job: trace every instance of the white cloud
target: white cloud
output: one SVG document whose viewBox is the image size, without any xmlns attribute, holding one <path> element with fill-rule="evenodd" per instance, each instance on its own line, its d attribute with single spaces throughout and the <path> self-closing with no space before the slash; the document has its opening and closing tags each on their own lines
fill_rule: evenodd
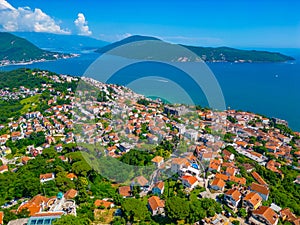
<svg viewBox="0 0 300 225">
<path fill-rule="evenodd" d="M 33 10 L 28 7 L 21 7 L 15 8 L 9 3 L 5 0 L 0 0 L 0 26 L 2 26 L 3 30 L 11 32 L 16 31 L 25 31 L 44 32 L 62 34 L 70 34 L 70 31 L 62 29 L 55 21 L 55 20 L 41 10 L 37 8 Z"/>
<path fill-rule="evenodd" d="M 79 35 L 90 36 L 92 33 L 89 29 L 88 23 L 83 13 L 78 13 L 78 17 L 74 22 L 75 26 L 77 27 L 78 33 Z"/>
</svg>

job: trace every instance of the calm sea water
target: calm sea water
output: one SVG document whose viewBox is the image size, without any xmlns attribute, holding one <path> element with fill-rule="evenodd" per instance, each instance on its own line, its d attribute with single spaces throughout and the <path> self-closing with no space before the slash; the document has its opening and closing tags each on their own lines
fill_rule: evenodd
<svg viewBox="0 0 300 225">
<path fill-rule="evenodd" d="M 291 128 L 300 132 L 300 50 L 286 50 L 284 53 L 294 56 L 297 60 L 292 62 L 280 63 L 247 63 L 243 64 L 229 63 L 207 63 L 219 82 L 225 98 L 226 106 L 235 109 L 240 109 L 266 115 L 270 117 L 278 117 L 287 120 Z M 100 56 L 94 53 L 83 54 L 77 58 L 32 64 L 24 66 L 24 65 L 0 67 L 0 70 L 5 71 L 26 67 L 27 68 L 37 68 L 49 70 L 54 72 L 79 76 L 83 74 L 90 64 Z M 136 79 L 141 73 L 142 69 L 149 72 L 149 68 L 144 67 L 138 69 L 138 72 L 134 73 L 137 68 L 121 71 L 127 76 L 132 76 Z M 191 86 L 190 91 L 191 95 L 199 96 L 199 104 L 204 104 L 208 103 L 202 98 L 204 93 L 200 93 Z M 120 84 L 124 83 L 120 76 L 111 81 Z M 164 68 L 153 68 L 159 69 L 160 73 L 172 73 Z M 143 90 L 135 90 L 143 94 L 150 94 Z M 186 83 L 183 77 L 180 83 Z M 178 77 L 176 74 L 171 74 Z"/>
</svg>

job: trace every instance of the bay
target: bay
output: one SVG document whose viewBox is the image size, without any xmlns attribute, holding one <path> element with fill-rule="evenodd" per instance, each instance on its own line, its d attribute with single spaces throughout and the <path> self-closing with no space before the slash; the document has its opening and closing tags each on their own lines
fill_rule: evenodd
<svg viewBox="0 0 300 225">
<path fill-rule="evenodd" d="M 226 106 L 235 109 L 243 110 L 265 115 L 271 117 L 276 117 L 284 119 L 288 121 L 290 127 L 295 130 L 300 131 L 300 49 L 292 50 L 287 49 L 284 53 L 288 54 L 296 58 L 295 61 L 280 63 L 207 63 L 207 64 L 215 76 L 219 83 L 225 99 Z M 0 67 L 0 71 L 7 71 L 19 68 L 36 68 L 43 69 L 63 74 L 67 74 L 77 76 L 81 76 L 86 70 L 99 56 L 99 54 L 88 52 L 80 55 L 80 57 L 68 59 L 63 59 L 55 61 L 43 62 L 35 63 L 27 65 L 15 65 Z M 141 71 L 135 73 L 135 70 L 124 70 L 123 73 L 127 76 L 132 76 L 137 79 Z M 197 90 L 190 90 L 191 95 L 204 95 Z M 166 71 L 162 68 L 154 68 L 161 74 L 165 72 L 171 73 Z M 207 103 L 201 96 L 198 103 L 202 105 Z M 117 78 L 112 82 L 120 84 L 124 81 Z M 143 94 L 147 94 L 144 90 L 134 90 Z M 184 76 L 182 76 L 181 84 L 186 82 Z M 180 75 L 173 74 L 173 76 L 181 77 Z M 145 70 L 147 68 L 140 68 Z"/>
</svg>

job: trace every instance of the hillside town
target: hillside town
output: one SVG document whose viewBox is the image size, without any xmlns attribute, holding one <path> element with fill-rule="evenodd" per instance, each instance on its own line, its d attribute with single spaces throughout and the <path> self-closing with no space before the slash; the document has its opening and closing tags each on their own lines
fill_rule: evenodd
<svg viewBox="0 0 300 225">
<path fill-rule="evenodd" d="M 253 224 L 257 225 L 300 224 L 300 133 L 290 130 L 286 121 L 276 118 L 268 118 L 262 115 L 230 109 L 221 112 L 202 107 L 177 104 L 165 104 L 159 99 L 149 99 L 125 87 L 113 84 L 105 84 L 87 77 L 81 78 L 55 74 L 39 70 L 27 70 L 25 74 L 41 81 L 38 86 L 31 88 L 25 84 L 17 87 L 6 87 L 0 90 L 0 102 L 21 101 L 19 113 L 0 123 L 0 224 L 20 224 L 24 225 L 53 224 L 61 219 L 71 217 L 80 218 L 82 213 L 88 211 L 91 215 L 84 224 L 153 224 Z M 127 170 L 109 169 L 103 174 L 97 170 L 97 159 L 118 162 L 128 165 L 137 166 Z M 18 180 L 28 172 L 29 176 L 21 192 L 4 187 L 10 185 L 7 177 Z"/>
</svg>

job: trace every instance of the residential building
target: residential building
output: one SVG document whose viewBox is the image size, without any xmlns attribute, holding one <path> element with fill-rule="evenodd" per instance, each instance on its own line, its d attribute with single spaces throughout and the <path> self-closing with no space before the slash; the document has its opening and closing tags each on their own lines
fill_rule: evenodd
<svg viewBox="0 0 300 225">
<path fill-rule="evenodd" d="M 40 177 L 40 182 L 42 183 L 50 181 L 55 179 L 55 177 L 54 173 L 48 173 L 46 174 L 41 174 Z"/>
<path fill-rule="evenodd" d="M 226 184 L 225 181 L 219 178 L 216 178 L 211 182 L 210 187 L 212 189 L 218 191 L 224 191 L 224 188 Z"/>
<path fill-rule="evenodd" d="M 183 186 L 187 188 L 194 189 L 198 184 L 199 183 L 196 177 L 187 175 L 183 176 L 182 175 L 181 179 Z"/>
<path fill-rule="evenodd" d="M 162 166 L 164 162 L 164 158 L 160 156 L 156 156 L 150 161 L 157 167 L 158 167 Z"/>
<path fill-rule="evenodd" d="M 118 190 L 119 193 L 122 197 L 123 195 L 123 198 L 131 197 L 132 195 L 131 191 L 131 187 L 129 186 L 121 186 L 123 187 L 119 187 Z"/>
<path fill-rule="evenodd" d="M 278 223 L 278 216 L 270 207 L 264 206 L 262 206 L 252 212 L 252 216 L 249 219 L 250 224 L 259 225 L 277 225 Z"/>
<path fill-rule="evenodd" d="M 229 190 L 225 193 L 224 198 L 226 202 L 229 207 L 234 209 L 237 208 L 238 205 L 241 199 L 241 192 L 240 194 L 239 190 L 235 189 L 231 189 Z"/>
<path fill-rule="evenodd" d="M 161 182 L 157 182 L 152 189 L 152 193 L 155 195 L 162 195 L 164 191 L 164 182 L 160 181 Z"/>
<path fill-rule="evenodd" d="M 254 192 L 251 192 L 247 194 L 243 199 L 243 207 L 247 208 L 251 210 L 256 210 L 260 205 L 261 207 L 262 202 L 262 198 L 258 193 Z"/>
<path fill-rule="evenodd" d="M 268 199 L 269 195 L 269 188 L 266 186 L 259 184 L 255 183 L 252 183 L 250 187 L 250 190 L 257 193 L 261 196 L 264 201 L 266 201 Z"/>
<path fill-rule="evenodd" d="M 157 196 L 153 196 L 148 199 L 148 207 L 150 211 L 153 216 L 158 215 L 164 215 L 164 212 L 165 202 L 158 197 Z"/>
</svg>

